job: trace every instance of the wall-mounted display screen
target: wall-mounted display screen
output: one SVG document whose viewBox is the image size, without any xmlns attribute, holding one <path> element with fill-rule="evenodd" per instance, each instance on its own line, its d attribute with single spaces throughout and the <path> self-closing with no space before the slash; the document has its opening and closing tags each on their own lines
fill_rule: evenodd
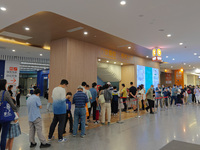
<svg viewBox="0 0 200 150">
<path fill-rule="evenodd" d="M 155 68 L 148 67 L 144 66 L 137 65 L 137 86 L 142 85 L 140 84 L 144 84 L 146 91 L 147 91 L 153 83 L 154 87 L 154 88 L 157 87 L 158 83 L 159 85 L 159 69 Z"/>
</svg>

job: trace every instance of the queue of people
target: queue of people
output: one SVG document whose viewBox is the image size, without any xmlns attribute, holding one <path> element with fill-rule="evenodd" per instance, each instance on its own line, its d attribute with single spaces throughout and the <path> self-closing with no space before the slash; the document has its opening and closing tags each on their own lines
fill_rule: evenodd
<svg viewBox="0 0 200 150">
<path fill-rule="evenodd" d="M 126 88 L 126 84 L 121 84 L 122 89 L 118 91 L 116 86 L 112 87 L 111 83 L 109 82 L 103 86 L 97 87 L 97 83 L 92 83 L 92 89 L 86 82 L 82 82 L 80 86 L 77 87 L 77 91 L 74 95 L 70 92 L 66 92 L 66 88 L 69 83 L 67 80 L 63 79 L 58 86 L 53 89 L 52 94 L 53 101 L 52 105 L 54 114 L 52 122 L 49 129 L 48 140 L 47 140 L 42 133 L 42 118 L 40 112 L 42 108 L 40 97 L 40 89 L 36 88 L 33 91 L 32 95 L 28 97 L 27 102 L 29 125 L 29 137 L 30 147 L 32 148 L 37 146 L 35 139 L 35 133 L 37 133 L 40 143 L 40 148 L 44 148 L 52 146 L 47 142 L 54 139 L 53 135 L 56 127 L 58 124 L 58 142 L 60 143 L 68 141 L 63 135 L 68 132 L 66 130 L 67 123 L 69 120 L 69 131 L 74 137 L 77 136 L 78 126 L 81 131 L 80 137 L 83 138 L 86 136 L 85 129 L 91 121 L 91 117 L 95 125 L 101 122 L 102 126 L 106 124 L 106 119 L 109 126 L 111 122 L 111 115 L 116 116 L 123 102 L 123 111 L 127 113 L 129 108 L 133 108 L 133 112 L 137 112 L 139 109 L 149 111 L 150 109 L 150 114 L 154 114 L 156 108 L 160 106 L 161 110 L 166 110 L 170 106 L 175 105 L 179 106 L 182 104 L 190 104 L 193 102 L 200 103 L 200 90 L 199 86 L 194 87 L 190 86 L 186 86 L 183 88 L 180 86 L 167 87 L 159 85 L 155 88 L 153 84 L 146 92 L 143 84 L 136 87 L 130 81 L 130 88 Z M 5 102 L 9 104 L 13 113 L 12 118 L 6 119 L 5 117 L 1 117 L 0 121 L 1 133 L 2 134 L 1 141 L 1 150 L 7 149 L 12 150 L 12 145 L 15 137 L 19 136 L 21 133 L 20 126 L 18 120 L 19 116 L 17 113 L 17 103 L 13 95 L 12 90 L 13 86 L 11 84 L 6 91 L 6 80 L 0 79 L 0 93 L 1 103 Z M 72 105 L 75 105 L 74 113 L 71 111 Z M 16 94 L 21 91 L 18 90 Z M 48 99 L 47 95 L 44 96 Z M 1 112 L 0 115 L 4 116 Z M 120 98 L 123 101 L 119 101 Z"/>
</svg>

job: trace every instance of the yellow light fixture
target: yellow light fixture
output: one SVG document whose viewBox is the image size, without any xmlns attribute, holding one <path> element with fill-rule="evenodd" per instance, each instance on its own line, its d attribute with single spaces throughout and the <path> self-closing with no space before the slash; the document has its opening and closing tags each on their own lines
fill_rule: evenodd
<svg viewBox="0 0 200 150">
<path fill-rule="evenodd" d="M 50 50 L 50 46 L 43 46 L 43 49 Z"/>
<path fill-rule="evenodd" d="M 182 72 L 185 70 L 181 69 L 179 70 Z"/>
<path fill-rule="evenodd" d="M 28 46 L 30 46 L 30 43 L 24 42 L 20 42 L 13 39 L 3 38 L 5 37 L 0 37 L 0 41 L 3 42 L 14 44 L 18 44 Z"/>
</svg>

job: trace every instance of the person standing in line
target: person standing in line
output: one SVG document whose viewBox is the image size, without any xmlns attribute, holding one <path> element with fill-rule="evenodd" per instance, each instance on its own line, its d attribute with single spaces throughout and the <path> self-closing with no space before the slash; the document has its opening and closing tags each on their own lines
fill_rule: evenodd
<svg viewBox="0 0 200 150">
<path fill-rule="evenodd" d="M 29 127 L 29 136 L 30 146 L 31 148 L 36 146 L 38 144 L 35 141 L 35 133 L 37 130 L 37 134 L 39 139 L 41 143 L 40 148 L 44 148 L 52 146 L 48 143 L 47 142 L 43 134 L 42 133 L 42 121 L 40 111 L 41 108 L 42 110 L 42 106 L 41 101 L 39 97 L 41 92 L 40 93 L 40 89 L 35 89 L 34 92 L 34 94 L 29 97 L 26 102 L 27 103 L 28 111 Z"/>
<path fill-rule="evenodd" d="M 122 84 L 122 89 L 120 95 L 121 93 L 122 97 L 124 106 L 123 112 L 124 110 L 126 113 L 127 109 L 127 105 L 126 103 L 127 97 L 127 91 L 125 87 L 125 84 Z"/>
<path fill-rule="evenodd" d="M 68 119 L 70 124 L 69 126 L 70 128 L 69 132 L 72 133 L 73 133 L 73 120 L 71 110 L 71 101 L 72 93 L 70 92 L 68 92 L 66 96 L 66 106 L 67 110 L 65 123 L 63 133 L 64 135 L 66 133 L 65 129 L 67 124 Z"/>
<path fill-rule="evenodd" d="M 13 101 L 8 91 L 6 91 L 7 81 L 4 79 L 0 79 L 0 99 L 0 103 L 2 103 L 1 101 L 3 100 L 7 101 L 10 105 L 12 110 L 15 112 L 17 112 L 17 108 L 13 102 Z M 6 146 L 7 133 L 8 133 L 10 126 L 10 121 L 6 121 L 8 122 L 0 122 L 0 129 L 1 133 L 0 148 L 1 150 L 5 150 Z M 1 117 L 3 117 L 2 115 Z"/>
<path fill-rule="evenodd" d="M 47 100 L 47 111 L 51 111 L 50 110 L 49 108 L 51 104 L 48 100 L 49 94 L 49 89 L 47 88 L 46 92 L 45 90 L 44 98 L 48 99 Z"/>
<path fill-rule="evenodd" d="M 169 96 L 168 89 L 166 87 L 163 92 L 162 91 L 164 98 L 165 108 L 168 109 L 168 94 Z"/>
<path fill-rule="evenodd" d="M 95 82 L 93 83 L 92 84 L 92 88 L 90 90 L 92 96 L 91 103 L 91 109 L 89 109 L 89 114 L 91 114 L 91 110 L 93 109 L 93 120 L 96 125 L 98 123 L 96 119 L 96 112 L 98 97 L 97 99 L 98 95 L 97 97 L 97 92 L 96 87 L 97 89 L 97 83 Z"/>
<path fill-rule="evenodd" d="M 153 95 L 154 85 L 151 85 L 151 86 L 148 90 L 146 94 L 146 97 L 148 101 L 149 106 L 147 107 L 146 108 L 147 113 L 149 108 L 150 110 L 150 114 L 154 114 L 153 110 L 152 109 L 154 106 L 154 102 L 153 97 L 154 93 Z"/>
<path fill-rule="evenodd" d="M 195 87 L 196 86 L 191 86 L 193 87 L 189 87 L 191 88 L 192 96 L 192 101 L 195 105 L 196 100 L 194 91 Z"/>
<path fill-rule="evenodd" d="M 160 84 L 158 84 L 158 88 L 157 86 L 155 91 L 156 97 L 155 96 L 156 101 L 156 106 L 158 109 L 158 104 L 160 101 L 160 106 L 162 110 L 162 100 L 161 96 L 162 88 L 161 89 Z"/>
<path fill-rule="evenodd" d="M 112 94 L 113 88 L 113 87 L 111 83 L 112 82 L 107 82 L 108 86 L 109 86 L 108 91 L 109 89 Z"/>
<path fill-rule="evenodd" d="M 137 107 L 137 101 L 133 101 L 137 98 L 137 90 L 135 86 L 133 86 L 133 82 L 130 82 L 130 86 L 131 86 L 129 89 L 130 105 L 131 104 L 133 108 L 133 111 L 136 111 Z"/>
<path fill-rule="evenodd" d="M 198 86 L 196 86 L 195 90 L 194 88 L 194 92 L 196 99 L 196 103 L 199 104 L 200 102 L 200 90 Z"/>
<path fill-rule="evenodd" d="M 57 126 L 58 123 L 58 141 L 59 143 L 64 142 L 68 141 L 67 140 L 66 138 L 63 138 L 63 132 L 66 116 L 66 92 L 65 88 L 67 87 L 68 83 L 68 81 L 64 79 L 63 79 L 60 84 L 59 86 L 54 88 L 52 93 L 53 103 L 53 109 L 54 117 L 50 127 L 48 138 L 50 140 L 52 140 L 54 131 L 55 131 L 55 127 Z"/>
<path fill-rule="evenodd" d="M 113 111 L 110 111 L 114 114 L 112 115 L 117 115 L 118 111 L 118 103 L 119 91 L 117 91 L 117 87 L 115 85 L 113 88 L 112 95 L 113 97 L 111 105 L 112 108 L 110 109 Z"/>
<path fill-rule="evenodd" d="M 175 102 L 175 106 L 177 103 L 177 98 L 178 90 L 176 85 L 174 83 L 173 89 L 172 87 L 172 91 L 171 104 L 170 103 L 171 107 L 173 103 L 173 99 Z"/>
<path fill-rule="evenodd" d="M 9 85 L 8 88 L 8 92 L 9 92 L 14 104 L 16 104 L 16 101 L 14 97 L 13 96 L 13 91 L 12 93 L 13 85 Z"/>
<path fill-rule="evenodd" d="M 146 98 L 144 86 L 142 83 L 140 87 L 141 87 L 140 94 L 141 92 L 141 98 L 142 110 L 146 110 L 144 109 L 145 105 L 145 100 Z"/>
<path fill-rule="evenodd" d="M 21 90 L 21 86 L 19 85 L 18 87 L 17 85 L 16 96 L 17 107 L 20 107 L 20 100 Z"/>
<path fill-rule="evenodd" d="M 86 111 L 85 107 L 88 102 L 88 98 L 86 94 L 83 92 L 83 88 L 84 87 L 80 86 L 76 89 L 78 89 L 77 93 L 75 94 L 73 98 L 73 102 L 71 103 L 75 104 L 74 118 L 73 133 L 74 138 L 77 134 L 79 119 L 81 120 L 81 138 L 84 138 L 85 136 L 85 125 Z"/>
<path fill-rule="evenodd" d="M 192 102 L 192 92 L 190 86 L 187 88 L 187 93 L 188 95 L 187 100 L 187 104 L 191 104 Z"/>
<path fill-rule="evenodd" d="M 110 125 L 111 117 L 111 101 L 113 97 L 112 98 L 112 94 L 111 91 L 108 89 L 109 87 L 107 83 L 104 87 L 104 90 L 100 92 L 100 96 L 103 91 L 105 102 L 106 103 L 101 104 L 102 109 L 101 107 L 102 119 L 102 125 L 105 125 L 105 113 L 107 112 L 108 125 Z"/>
</svg>

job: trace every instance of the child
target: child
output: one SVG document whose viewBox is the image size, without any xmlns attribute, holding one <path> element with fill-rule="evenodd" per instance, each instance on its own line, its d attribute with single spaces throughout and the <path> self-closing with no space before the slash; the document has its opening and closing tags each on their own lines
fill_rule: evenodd
<svg viewBox="0 0 200 150">
<path fill-rule="evenodd" d="M 112 113 L 115 115 L 117 115 L 118 111 L 118 98 L 119 92 L 117 91 L 117 87 L 115 86 L 114 85 L 112 93 L 113 97 L 111 107 L 112 105 Z"/>
<path fill-rule="evenodd" d="M 18 115 L 19 114 L 15 113 L 15 117 L 14 122 L 13 120 L 10 124 L 9 130 L 7 135 L 8 141 L 7 139 L 6 149 L 11 150 L 12 150 L 14 139 L 14 138 L 19 136 L 21 134 L 20 125 L 19 127 Z"/>
<path fill-rule="evenodd" d="M 64 127 L 64 131 L 63 133 L 64 135 L 66 133 L 65 129 L 67 124 L 68 119 L 70 123 L 70 131 L 69 129 L 70 133 L 73 133 L 73 120 L 71 110 L 71 101 L 72 93 L 70 92 L 69 91 L 66 95 L 66 109 L 67 107 L 66 118 Z"/>
</svg>

